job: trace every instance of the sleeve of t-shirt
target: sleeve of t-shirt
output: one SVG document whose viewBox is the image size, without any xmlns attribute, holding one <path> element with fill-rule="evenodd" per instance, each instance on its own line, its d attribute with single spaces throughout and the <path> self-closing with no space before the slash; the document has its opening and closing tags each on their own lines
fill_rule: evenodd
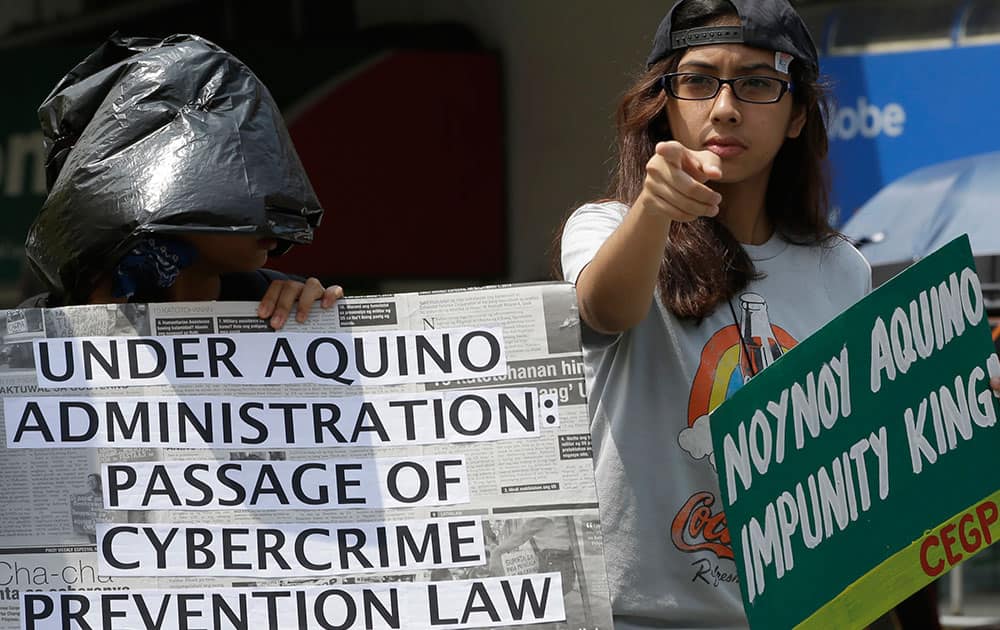
<svg viewBox="0 0 1000 630">
<path fill-rule="evenodd" d="M 827 266 L 822 271 L 822 276 L 828 293 L 836 304 L 840 302 L 841 311 L 848 308 L 872 292 L 872 281 L 870 264 L 856 248 L 845 240 L 836 243 L 827 262 Z"/>
<path fill-rule="evenodd" d="M 872 292 L 872 272 L 870 264 L 867 260 L 862 257 L 864 263 L 862 266 L 862 297 L 867 295 Z"/>
<path fill-rule="evenodd" d="M 561 241 L 561 264 L 564 279 L 575 284 L 583 268 L 592 261 L 597 252 L 610 235 L 616 230 L 623 220 L 625 207 L 618 203 L 610 202 L 606 203 L 587 204 L 574 211 L 564 226 Z"/>
<path fill-rule="evenodd" d="M 843 247 L 849 251 L 848 255 L 851 259 L 851 263 L 852 271 L 858 291 L 857 301 L 872 292 L 872 275 L 870 263 L 864 257 L 854 246 L 849 243 L 844 243 Z"/>
</svg>

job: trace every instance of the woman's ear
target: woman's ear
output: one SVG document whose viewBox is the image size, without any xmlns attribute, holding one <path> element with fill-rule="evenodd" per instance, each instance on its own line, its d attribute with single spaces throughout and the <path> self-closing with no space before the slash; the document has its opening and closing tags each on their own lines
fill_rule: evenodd
<svg viewBox="0 0 1000 630">
<path fill-rule="evenodd" d="M 797 138 L 800 134 L 806 122 L 807 114 L 805 107 L 801 104 L 797 103 L 793 105 L 792 114 L 788 126 L 786 136 L 788 138 Z"/>
</svg>

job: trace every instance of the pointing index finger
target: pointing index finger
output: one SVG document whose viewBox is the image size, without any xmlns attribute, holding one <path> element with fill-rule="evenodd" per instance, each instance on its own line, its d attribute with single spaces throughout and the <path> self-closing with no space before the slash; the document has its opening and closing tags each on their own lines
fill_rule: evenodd
<svg viewBox="0 0 1000 630">
<path fill-rule="evenodd" d="M 709 180 L 716 180 L 722 177 L 721 158 L 717 155 L 709 151 L 694 151 L 689 149 L 685 149 L 684 157 L 690 168 L 686 165 L 684 170 L 703 183 Z"/>
<path fill-rule="evenodd" d="M 721 160 L 719 156 L 709 151 L 695 151 L 688 148 L 677 141 L 659 142 L 655 148 L 655 152 L 661 156 L 668 164 L 680 169 L 702 183 L 708 180 L 718 179 L 722 176 L 721 167 Z"/>
</svg>

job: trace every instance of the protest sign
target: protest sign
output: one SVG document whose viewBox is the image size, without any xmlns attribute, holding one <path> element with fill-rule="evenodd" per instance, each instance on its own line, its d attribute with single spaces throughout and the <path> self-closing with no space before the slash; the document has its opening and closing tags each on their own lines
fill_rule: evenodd
<svg viewBox="0 0 1000 630">
<path fill-rule="evenodd" d="M 967 237 L 961 237 L 921 261 L 842 314 L 745 385 L 711 415 L 713 446 L 746 609 L 752 628 L 860 628 L 960 562 L 982 550 L 1000 536 L 1000 473 L 992 463 L 1000 449 L 997 402 L 990 391 L 989 377 L 1000 372 L 990 335 L 981 291 Z"/>
<path fill-rule="evenodd" d="M 105 621 L 126 627 L 467 628 L 611 628 L 611 615 L 597 509 L 575 295 L 568 284 L 544 284 L 348 299 L 276 334 L 254 316 L 255 304 L 211 303 L 93 306 L 0 313 L 2 348 L 16 344 L 18 361 L 0 365 L 4 444 L 0 465 L 0 630 L 104 627 Z"/>
</svg>

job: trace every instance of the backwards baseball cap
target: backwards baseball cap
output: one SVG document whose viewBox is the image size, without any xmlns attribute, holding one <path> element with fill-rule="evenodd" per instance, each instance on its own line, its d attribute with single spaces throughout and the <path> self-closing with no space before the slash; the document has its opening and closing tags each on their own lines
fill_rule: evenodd
<svg viewBox="0 0 1000 630">
<path fill-rule="evenodd" d="M 673 24 L 678 7 L 689 0 L 678 0 L 661 22 L 655 36 L 652 50 L 647 59 L 648 68 L 674 51 L 697 45 L 736 43 L 790 55 L 802 64 L 814 75 L 818 72 L 818 56 L 814 43 L 804 22 L 787 0 L 728 0 L 740 18 L 740 26 L 704 26 L 676 31 Z"/>
</svg>

